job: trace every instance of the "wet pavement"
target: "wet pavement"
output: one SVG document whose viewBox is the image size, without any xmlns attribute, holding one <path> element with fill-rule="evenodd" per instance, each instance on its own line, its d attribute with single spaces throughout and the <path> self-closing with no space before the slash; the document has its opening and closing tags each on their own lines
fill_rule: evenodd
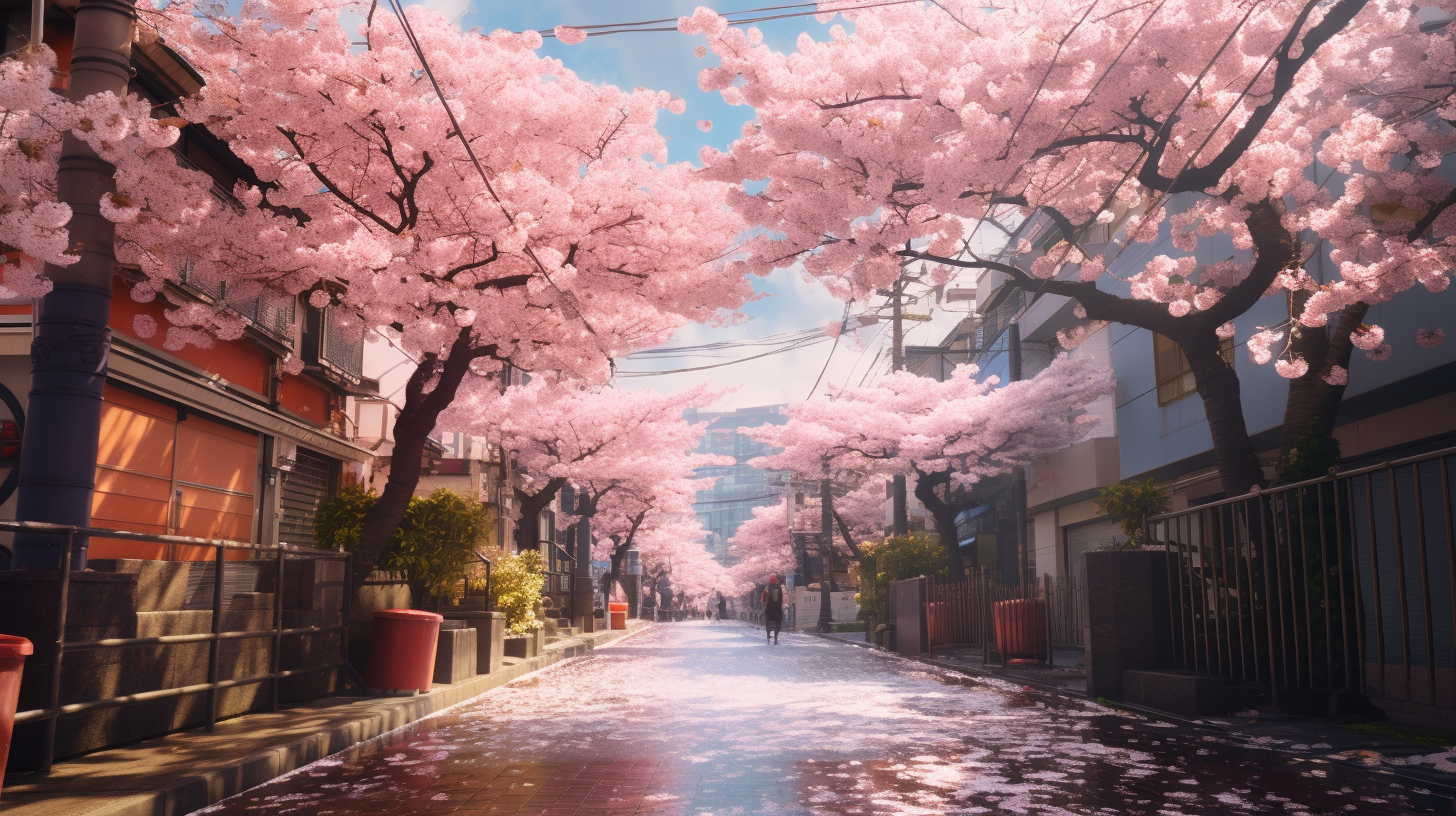
<svg viewBox="0 0 1456 816">
<path fill-rule="evenodd" d="M 991 681 L 970 680 L 843 643 L 788 633 L 777 647 L 764 644 L 761 632 L 733 623 L 692 622 L 656 626 L 619 643 L 523 679 L 439 715 L 239 795 L 205 811 L 211 814 L 531 814 L 535 816 L 720 816 L 751 814 L 1144 814 L 1149 816 L 1451 813 L 1452 803 L 1382 774 L 1306 756 L 1233 745 L 1216 738 Z"/>
</svg>

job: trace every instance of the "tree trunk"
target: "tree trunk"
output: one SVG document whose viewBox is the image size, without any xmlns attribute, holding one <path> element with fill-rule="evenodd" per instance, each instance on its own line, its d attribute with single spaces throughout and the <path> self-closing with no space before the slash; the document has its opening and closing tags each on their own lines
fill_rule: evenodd
<svg viewBox="0 0 1456 816">
<path fill-rule="evenodd" d="M 948 258 L 907 250 L 901 256 L 916 257 L 965 268 L 993 268 L 1007 273 L 1010 284 L 1027 291 L 1064 296 L 1078 301 L 1089 319 L 1134 326 L 1163 335 L 1179 345 L 1189 363 L 1205 408 L 1224 491 L 1231 496 L 1242 495 L 1262 482 L 1262 471 L 1244 422 L 1237 375 L 1218 353 L 1217 327 L 1244 314 L 1262 298 L 1281 272 L 1299 265 L 1302 249 L 1299 239 L 1283 225 L 1284 206 L 1280 199 L 1266 199 L 1247 206 L 1245 224 L 1253 241 L 1256 259 L 1247 277 L 1225 290 L 1221 299 L 1208 309 L 1175 318 L 1164 303 L 1119 296 L 1098 288 L 1095 282 L 1039 279 L 1012 265 L 994 261 Z"/>
<path fill-rule="evenodd" d="M 914 491 L 916 496 L 927 509 L 931 512 L 939 541 L 945 551 L 949 568 L 953 577 L 958 578 L 964 574 L 964 565 L 960 550 L 955 518 L 957 513 L 955 508 L 936 494 L 935 487 L 944 485 L 948 490 L 951 476 L 950 471 L 943 471 L 931 474 L 917 473 L 917 483 Z"/>
<path fill-rule="evenodd" d="M 842 515 L 836 510 L 833 511 L 834 518 L 840 528 L 841 534 L 852 557 L 857 560 L 863 557 L 862 552 L 854 540 L 849 528 Z"/>
<path fill-rule="evenodd" d="M 394 445 L 391 455 L 389 476 L 379 498 L 367 512 L 363 520 L 359 543 L 354 552 L 353 579 L 355 587 L 360 587 L 374 569 L 404 517 L 423 470 L 422 459 L 427 441 L 441 412 L 450 405 L 473 361 L 493 353 L 493 347 L 472 350 L 469 329 L 462 329 L 450 349 L 449 356 L 442 360 L 436 355 L 426 355 L 411 376 L 405 388 L 405 401 L 394 426 Z"/>
<path fill-rule="evenodd" d="M 1253 487 L 1262 483 L 1263 476 L 1256 451 L 1248 433 L 1242 409 L 1240 382 L 1232 367 L 1220 353 L 1220 341 L 1211 329 L 1194 336 L 1190 331 L 1181 340 L 1180 345 L 1194 375 L 1197 390 L 1203 401 L 1222 487 L 1226 495 L 1231 497 L 1247 494 Z"/>
<path fill-rule="evenodd" d="M 518 489 L 514 492 L 521 510 L 516 529 L 516 551 L 535 550 L 539 548 L 539 516 L 549 505 L 566 482 L 565 478 L 557 477 L 549 480 L 541 490 L 533 494 Z"/>
<path fill-rule="evenodd" d="M 1349 336 L 1361 325 L 1369 306 L 1362 302 L 1347 307 L 1341 312 L 1334 330 L 1296 326 L 1290 343 L 1293 353 L 1307 362 L 1310 368 L 1305 375 L 1290 381 L 1280 443 L 1280 480 L 1286 482 L 1318 477 L 1338 464 L 1339 450 L 1333 439 L 1334 421 L 1347 385 L 1327 382 L 1325 378 L 1336 365 L 1347 370 L 1354 347 Z M 1298 319 L 1311 293 L 1301 290 L 1291 298 L 1291 317 Z"/>
</svg>

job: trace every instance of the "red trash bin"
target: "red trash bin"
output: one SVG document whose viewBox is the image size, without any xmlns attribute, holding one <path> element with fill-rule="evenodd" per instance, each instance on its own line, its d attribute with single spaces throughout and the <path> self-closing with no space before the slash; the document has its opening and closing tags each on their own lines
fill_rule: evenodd
<svg viewBox="0 0 1456 816">
<path fill-rule="evenodd" d="M 1047 652 L 1047 622 L 1045 601 L 1041 599 L 1018 599 L 994 603 L 994 621 L 997 643 L 1004 657 L 1043 657 Z"/>
<path fill-rule="evenodd" d="M 439 629 L 444 616 L 435 613 L 405 609 L 378 610 L 374 614 L 365 682 L 374 689 L 401 691 L 408 690 L 428 691 L 432 683 Z"/>
<path fill-rule="evenodd" d="M 3 788 L 3 777 L 11 741 L 24 662 L 26 657 L 34 653 L 31 641 L 18 636 L 0 635 L 0 788 Z"/>
<path fill-rule="evenodd" d="M 622 630 L 626 629 L 626 621 L 628 610 L 628 604 L 624 602 L 609 602 L 608 606 L 609 616 L 609 628 L 613 630 Z"/>
</svg>

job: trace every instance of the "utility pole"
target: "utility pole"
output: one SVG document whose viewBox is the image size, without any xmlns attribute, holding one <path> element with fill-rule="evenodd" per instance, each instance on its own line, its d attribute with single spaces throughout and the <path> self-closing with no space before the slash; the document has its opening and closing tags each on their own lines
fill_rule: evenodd
<svg viewBox="0 0 1456 816">
<path fill-rule="evenodd" d="M 114 168 L 71 133 L 63 138 L 57 176 L 57 199 L 70 206 L 69 238 L 80 258 L 73 266 L 44 266 L 53 288 L 39 303 L 31 352 L 32 376 L 20 466 L 17 520 L 90 526 L 102 398 L 110 344 L 109 315 L 116 262 L 114 254 L 115 225 L 100 214 L 99 199 L 115 190 Z M 81 0 L 77 8 L 68 98 L 77 103 L 94 94 L 109 92 L 124 98 L 130 82 L 132 37 L 135 18 L 134 0 Z M 55 570 L 61 561 L 62 539 L 53 535 L 24 535 L 16 537 L 12 569 Z M 86 568 L 84 538 L 69 564 L 74 571 Z"/>
<path fill-rule="evenodd" d="M 1013 472 L 1012 494 L 1013 512 L 1018 565 L 1016 573 L 1018 584 L 1024 584 L 1027 580 L 1029 572 L 1028 560 L 1029 548 L 1026 533 L 1027 510 L 1026 481 L 1024 468 L 1017 467 Z M 1022 351 L 1019 323 L 1012 322 L 1008 328 L 1008 364 L 1010 381 L 1015 382 L 1023 380 Z"/>
<path fill-rule="evenodd" d="M 830 585 L 832 574 L 832 508 L 831 479 L 825 478 L 820 482 L 821 502 L 821 533 L 823 570 L 820 593 L 820 607 L 816 630 L 822 633 L 828 633 L 832 627 L 832 599 Z"/>
<path fill-rule="evenodd" d="M 905 366 L 903 342 L 904 338 L 903 323 L 903 296 L 905 280 L 903 271 L 896 281 L 892 290 L 892 371 L 902 371 Z M 906 477 L 902 474 L 892 477 L 892 535 L 900 536 L 908 534 L 908 522 L 907 489 Z"/>
</svg>

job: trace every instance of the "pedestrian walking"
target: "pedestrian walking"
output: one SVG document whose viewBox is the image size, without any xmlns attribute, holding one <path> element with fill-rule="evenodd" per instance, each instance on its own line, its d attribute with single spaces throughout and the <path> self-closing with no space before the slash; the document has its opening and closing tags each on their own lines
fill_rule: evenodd
<svg viewBox="0 0 1456 816">
<path fill-rule="evenodd" d="M 776 645 L 784 617 L 784 595 L 783 588 L 779 583 L 779 577 L 775 574 L 770 576 L 768 585 L 763 592 L 761 599 L 764 606 L 764 616 L 766 632 L 766 637 L 769 643 Z"/>
<path fill-rule="evenodd" d="M 726 618 L 727 612 L 727 601 L 720 591 L 718 595 L 717 608 L 717 620 L 720 622 Z"/>
</svg>

